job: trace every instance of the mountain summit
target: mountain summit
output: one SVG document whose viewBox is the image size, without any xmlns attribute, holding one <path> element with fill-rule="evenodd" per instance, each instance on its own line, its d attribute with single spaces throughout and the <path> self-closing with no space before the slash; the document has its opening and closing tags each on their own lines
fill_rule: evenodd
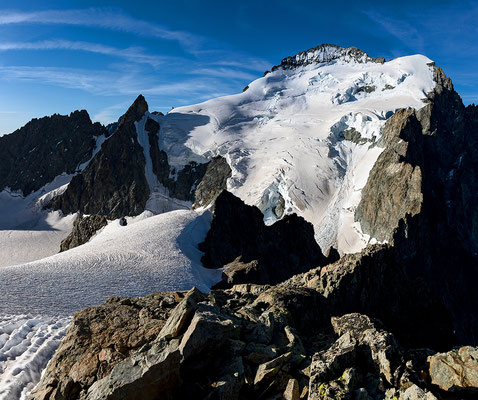
<svg viewBox="0 0 478 400">
<path fill-rule="evenodd" d="M 327 63 L 339 60 L 345 62 L 351 62 L 366 63 L 366 62 L 385 63 L 385 58 L 381 57 L 371 58 L 363 51 L 355 47 L 350 47 L 346 48 L 329 44 L 322 44 L 306 51 L 300 52 L 294 56 L 290 56 L 283 59 L 279 65 L 272 68 L 273 71 L 279 68 L 293 68 L 299 66 L 305 66 L 310 64 Z"/>
</svg>

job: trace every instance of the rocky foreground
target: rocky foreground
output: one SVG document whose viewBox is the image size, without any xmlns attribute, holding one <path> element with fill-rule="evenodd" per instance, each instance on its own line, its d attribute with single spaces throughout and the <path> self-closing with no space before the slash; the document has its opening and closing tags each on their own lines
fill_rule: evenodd
<svg viewBox="0 0 478 400">
<path fill-rule="evenodd" d="M 332 265 L 300 274 L 276 286 L 243 284 L 205 294 L 195 289 L 188 292 L 165 292 L 132 299 L 111 298 L 103 305 L 86 309 L 76 314 L 64 340 L 49 365 L 40 383 L 31 394 L 32 399 L 246 399 L 470 399 L 478 397 L 478 347 L 461 347 L 438 353 L 432 349 L 412 347 L 422 337 L 415 330 L 423 330 L 423 334 L 435 331 L 435 343 L 445 345 L 451 328 L 446 316 L 432 327 L 406 324 L 406 320 L 441 312 L 440 306 L 423 297 L 422 304 L 414 303 L 413 290 L 402 295 L 391 290 L 399 284 L 399 270 L 388 263 L 386 246 L 370 246 L 363 254 L 346 256 Z M 386 325 L 369 315 L 380 315 L 380 310 L 387 310 Z M 383 260 L 382 264 L 368 261 L 377 257 L 378 252 Z M 392 325 L 397 334 L 389 332 Z"/>
</svg>

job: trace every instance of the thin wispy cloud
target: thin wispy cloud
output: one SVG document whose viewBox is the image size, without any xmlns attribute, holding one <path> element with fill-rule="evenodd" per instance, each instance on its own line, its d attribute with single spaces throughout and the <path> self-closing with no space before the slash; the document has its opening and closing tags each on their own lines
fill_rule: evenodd
<svg viewBox="0 0 478 400">
<path fill-rule="evenodd" d="M 143 75 L 137 70 L 125 68 L 121 71 L 107 71 L 83 69 L 19 66 L 0 67 L 0 79 L 8 81 L 39 82 L 64 88 L 82 90 L 96 95 L 109 96 L 115 96 L 122 95 L 135 96 L 140 93 L 152 96 L 173 96 L 173 98 L 198 98 L 202 100 L 234 92 L 234 85 L 228 81 L 202 76 L 191 79 L 185 79 L 173 82 L 157 82 L 149 76 Z M 100 117 L 105 120 L 108 111 L 110 116 L 117 109 L 113 107 L 108 110 Z"/>
<path fill-rule="evenodd" d="M 143 88 L 140 92 L 146 95 L 174 95 L 178 97 L 188 95 L 189 98 L 192 95 L 200 95 L 205 98 L 211 98 L 222 94 L 231 93 L 231 85 L 223 81 L 205 78 L 199 78 L 195 79 L 190 79 L 172 83 L 164 83 L 155 85 L 148 88 Z"/>
<path fill-rule="evenodd" d="M 39 82 L 72 89 L 78 89 L 97 94 L 108 94 L 118 84 L 116 83 L 124 77 L 114 74 L 109 71 L 100 71 L 81 69 L 58 68 L 48 67 L 14 66 L 2 66 L 0 69 L 0 79 L 8 81 L 16 80 L 17 81 L 27 81 L 37 83 Z"/>
<path fill-rule="evenodd" d="M 478 35 L 478 4 L 474 2 L 465 2 L 455 3 L 451 2 L 437 9 L 431 8 L 423 10 L 419 14 L 412 11 L 406 12 L 400 17 L 388 14 L 385 8 L 377 7 L 363 11 L 367 16 L 387 33 L 399 40 L 405 49 L 417 52 L 426 53 L 439 43 L 442 52 L 448 54 L 465 54 L 478 51 L 478 43 L 476 39 Z M 372 24 L 371 29 L 377 29 Z"/>
<path fill-rule="evenodd" d="M 233 69 L 225 68 L 199 68 L 201 69 L 192 70 L 188 73 L 196 75 L 203 75 L 217 77 L 221 78 L 238 79 L 246 79 L 251 81 L 257 78 L 257 75 L 242 71 Z"/>
<path fill-rule="evenodd" d="M 424 40 L 420 31 L 415 25 L 405 20 L 401 20 L 394 18 L 392 18 L 374 9 L 364 11 L 365 14 L 373 21 L 391 35 L 398 39 L 407 49 L 414 49 L 418 52 L 423 52 L 424 48 Z"/>
<path fill-rule="evenodd" d="M 456 88 L 466 103 L 475 102 L 478 98 L 476 94 L 477 84 L 476 68 L 478 49 L 478 23 L 478 4 L 474 1 L 451 1 L 436 7 L 421 7 L 418 3 L 414 7 L 402 8 L 398 14 L 392 7 L 385 4 L 363 11 L 372 23 L 368 26 L 372 35 L 385 34 L 385 38 L 392 37 L 396 39 L 394 44 L 390 51 L 391 56 L 401 56 L 413 53 L 422 53 L 437 61 L 438 65 L 444 67 L 445 72 L 453 81 Z"/>
<path fill-rule="evenodd" d="M 78 41 L 59 40 L 48 40 L 37 42 L 8 42 L 0 43 L 0 51 L 27 50 L 64 50 L 81 51 L 123 58 L 133 62 L 149 64 L 156 67 L 168 61 L 176 60 L 178 58 L 146 54 L 145 50 L 139 47 L 117 48 L 103 44 Z"/>
<path fill-rule="evenodd" d="M 254 71 L 259 71 L 264 72 L 268 69 L 271 68 L 272 64 L 264 60 L 257 58 L 249 57 L 240 59 L 240 61 L 232 60 L 219 60 L 214 62 L 215 65 L 230 67 L 235 67 L 249 70 Z"/>
<path fill-rule="evenodd" d="M 121 102 L 123 103 L 116 104 L 102 109 L 97 113 L 93 116 L 92 120 L 97 121 L 105 125 L 117 119 L 118 115 L 123 113 L 128 108 L 129 104 L 128 102 Z"/>
<path fill-rule="evenodd" d="M 203 43 L 203 38 L 188 32 L 169 29 L 163 26 L 131 17 L 116 9 L 104 8 L 90 8 L 88 9 L 56 10 L 34 11 L 35 12 L 12 11 L 3 10 L 0 16 L 0 25 L 21 24 L 43 24 L 70 25 L 91 27 L 95 27 L 117 31 L 132 33 L 138 36 L 159 38 L 165 40 L 177 41 L 187 49 L 193 50 Z"/>
<path fill-rule="evenodd" d="M 250 57 L 243 53 L 223 48 L 223 44 L 215 40 L 185 31 L 171 29 L 165 26 L 129 16 L 120 10 L 112 8 L 89 8 L 87 9 L 51 10 L 29 12 L 6 10 L 1 10 L 0 17 L 0 25 L 42 24 L 49 25 L 65 25 L 87 27 L 123 32 L 142 37 L 154 38 L 169 41 L 174 41 L 180 44 L 185 51 L 199 58 L 205 58 L 210 57 L 212 62 L 232 63 L 239 58 L 243 61 L 241 65 L 244 69 L 263 70 L 271 65 L 265 60 L 255 57 Z"/>
<path fill-rule="evenodd" d="M 0 65 L 0 80 L 11 82 L 28 82 L 34 85 L 44 85 L 66 89 L 79 90 L 94 96 L 128 98 L 123 102 L 97 109 L 93 118 L 103 123 L 114 121 L 126 109 L 131 98 L 141 93 L 153 99 L 162 99 L 167 104 L 183 105 L 238 92 L 244 84 L 259 77 L 271 65 L 267 61 L 239 51 L 235 51 L 216 41 L 184 31 L 173 30 L 161 25 L 132 17 L 117 9 L 107 8 L 90 8 L 86 9 L 37 11 L 31 12 L 3 10 L 0 14 L 0 26 L 18 25 L 25 29 L 30 25 L 60 25 L 123 32 L 131 35 L 129 41 L 139 41 L 142 37 L 177 42 L 180 46 L 174 55 L 158 54 L 158 50 L 147 41 L 141 41 L 146 46 L 120 47 L 104 42 L 95 42 L 57 38 L 38 41 L 20 40 L 0 42 L 0 52 L 24 52 L 27 59 L 35 56 L 27 56 L 28 52 L 68 51 L 95 54 L 107 57 L 102 68 L 95 62 L 95 67 L 88 66 L 88 56 L 79 56 L 79 66 L 58 67 L 31 65 Z M 261 71 L 260 75 L 249 71 Z"/>
</svg>

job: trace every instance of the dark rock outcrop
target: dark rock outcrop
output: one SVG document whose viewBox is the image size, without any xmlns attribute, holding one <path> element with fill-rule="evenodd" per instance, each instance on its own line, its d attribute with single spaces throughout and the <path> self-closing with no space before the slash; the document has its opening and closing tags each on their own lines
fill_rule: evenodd
<svg viewBox="0 0 478 400">
<path fill-rule="evenodd" d="M 72 174 L 76 172 L 78 166 L 90 159 L 96 144 L 95 136 L 108 135 L 106 130 L 101 124 L 92 122 L 87 112 L 83 110 L 73 112 L 69 116 L 56 114 L 52 116 L 39 119 L 34 119 L 21 128 L 11 134 L 0 137 L 0 191 L 7 187 L 13 190 L 21 190 L 25 196 L 39 189 L 62 173 Z"/>
<path fill-rule="evenodd" d="M 175 198 L 182 200 L 194 202 L 195 200 L 195 188 L 200 183 L 204 176 L 208 167 L 208 163 L 201 164 L 191 161 L 178 172 L 176 179 L 171 179 L 165 182 L 165 185 L 169 190 L 170 195 Z M 172 172 L 175 173 L 174 169 Z"/>
<path fill-rule="evenodd" d="M 66 214 L 76 212 L 83 214 L 97 214 L 112 218 L 119 218 L 125 215 L 137 215 L 144 211 L 151 191 L 145 175 L 145 162 L 144 150 L 139 143 L 135 123 L 141 120 L 148 110 L 148 105 L 141 94 L 117 123 L 108 126 L 108 132 L 115 130 L 111 138 L 104 142 L 100 150 L 82 172 L 73 177 L 66 191 L 51 200 L 45 207 L 60 211 Z M 201 164 L 191 161 L 178 171 L 169 165 L 167 153 L 159 148 L 159 140 L 160 124 L 155 120 L 149 117 L 144 126 L 148 134 L 149 150 L 153 172 L 158 177 L 158 183 L 166 188 L 170 197 L 194 203 L 197 195 L 198 201 L 205 205 L 213 201 L 220 191 L 226 186 L 226 182 L 231 172 L 229 167 L 223 158 L 217 157 L 207 163 Z"/>
<path fill-rule="evenodd" d="M 143 96 L 140 95 L 121 119 L 113 136 L 102 145 L 101 149 L 87 166 L 84 171 L 74 177 L 64 193 L 56 197 L 47 206 L 66 214 L 79 211 L 85 214 L 98 214 L 113 218 L 118 218 L 125 215 L 137 215 L 144 211 L 150 191 L 145 175 L 145 163 L 144 150 L 138 142 L 135 122 L 139 121 L 148 110 L 148 106 Z"/>
<path fill-rule="evenodd" d="M 288 215 L 271 226 L 266 226 L 263 221 L 263 215 L 257 207 L 249 206 L 229 192 L 223 191 L 215 200 L 214 217 L 209 231 L 204 242 L 200 244 L 200 249 L 205 253 L 202 259 L 203 265 L 209 268 L 220 268 L 240 258 L 240 263 L 249 264 L 251 268 L 242 268 L 242 273 L 228 276 L 222 283 L 228 285 L 240 283 L 278 283 L 298 273 L 303 272 L 327 262 L 315 240 L 313 226 L 297 215 Z M 252 268 L 252 261 L 257 261 Z"/>
<path fill-rule="evenodd" d="M 83 216 L 79 215 L 74 222 L 72 231 L 61 243 L 60 248 L 60 252 L 68 250 L 86 243 L 91 239 L 96 232 L 102 228 L 107 225 L 107 218 L 101 215 L 93 214 L 95 215 Z"/>
<path fill-rule="evenodd" d="M 205 173 L 195 191 L 195 202 L 193 206 L 194 208 L 201 207 L 206 207 L 215 201 L 221 192 L 227 188 L 227 180 L 232 176 L 232 171 L 225 158 L 218 156 L 212 159 L 208 164 Z"/>
<path fill-rule="evenodd" d="M 148 133 L 148 136 L 150 148 L 150 154 L 152 162 L 153 173 L 157 176 L 159 182 L 164 183 L 169 179 L 170 171 L 170 167 L 168 162 L 168 158 L 167 153 L 159 149 L 159 138 L 158 134 L 160 129 L 160 125 L 154 119 L 148 118 L 145 125 L 145 129 Z"/>
<path fill-rule="evenodd" d="M 386 329 L 394 333 L 401 342 L 408 347 L 428 347 L 438 350 L 448 349 L 455 344 L 454 328 L 451 316 L 437 296 L 432 294 L 423 279 L 410 280 L 402 270 L 401 264 L 396 261 L 393 251 L 389 246 L 368 246 L 362 253 L 345 255 L 339 261 L 322 268 L 317 268 L 293 277 L 287 281 L 268 290 L 260 296 L 263 303 L 277 308 L 291 309 L 289 302 L 294 301 L 295 310 L 289 318 L 297 318 L 295 325 L 299 330 L 318 329 L 325 324 L 332 316 L 350 313 L 362 313 L 382 321 Z M 312 313 L 309 309 L 318 310 Z"/>
</svg>

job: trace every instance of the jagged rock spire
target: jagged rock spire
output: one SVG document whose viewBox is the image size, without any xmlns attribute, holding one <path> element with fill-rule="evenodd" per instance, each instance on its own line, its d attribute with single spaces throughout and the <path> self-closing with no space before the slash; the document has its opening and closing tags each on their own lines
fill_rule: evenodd
<svg viewBox="0 0 478 400">
<path fill-rule="evenodd" d="M 120 125 L 122 123 L 135 122 L 140 120 L 148 110 L 148 105 L 143 95 L 140 94 L 122 117 L 120 121 Z"/>
</svg>

